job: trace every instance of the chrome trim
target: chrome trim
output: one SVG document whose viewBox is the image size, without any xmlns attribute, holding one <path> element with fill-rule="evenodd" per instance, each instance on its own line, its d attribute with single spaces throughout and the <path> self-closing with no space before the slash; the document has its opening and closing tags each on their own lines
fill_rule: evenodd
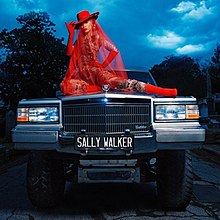
<svg viewBox="0 0 220 220">
<path fill-rule="evenodd" d="M 63 127 L 60 123 L 58 124 L 51 124 L 53 123 L 49 124 L 50 123 L 44 124 L 34 124 L 28 123 L 25 123 L 21 124 L 17 124 L 15 129 L 18 131 L 18 130 L 23 131 L 21 130 L 26 131 L 26 130 L 31 131 L 38 131 L 47 130 L 52 131 L 50 130 L 54 131 L 58 131 Z"/>
<path fill-rule="evenodd" d="M 51 105 L 49 104 L 60 104 L 61 102 L 62 101 L 56 98 L 41 98 L 39 99 L 23 99 L 20 101 L 19 102 L 19 106 L 17 107 L 20 107 L 20 105 L 24 105 L 43 104 L 47 105 L 47 104 Z"/>
<path fill-rule="evenodd" d="M 172 143 L 175 142 L 192 142 L 190 143 L 197 142 L 204 142 L 205 140 L 205 129 L 201 128 L 203 127 L 198 127 L 196 128 L 160 128 L 156 129 L 156 141 L 159 142 L 168 143 L 168 142 Z"/>
<path fill-rule="evenodd" d="M 17 143 L 21 142 L 36 143 L 54 143 L 58 142 L 58 131 L 50 131 L 46 130 L 42 131 L 37 131 L 23 130 L 19 130 L 13 129 L 12 132 L 12 138 L 13 142 Z"/>
</svg>

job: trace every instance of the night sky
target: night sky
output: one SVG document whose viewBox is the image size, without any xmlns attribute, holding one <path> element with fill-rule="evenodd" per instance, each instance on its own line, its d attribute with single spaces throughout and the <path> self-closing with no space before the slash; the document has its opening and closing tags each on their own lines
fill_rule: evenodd
<svg viewBox="0 0 220 220">
<path fill-rule="evenodd" d="M 97 20 L 107 34 L 113 41 L 121 52 L 124 62 L 127 67 L 140 67 L 151 68 L 154 64 L 158 64 L 162 62 L 166 56 L 173 55 L 186 55 L 203 60 L 209 61 L 215 49 L 217 42 L 220 42 L 220 0 L 189 1 L 169 0 L 96 0 L 0 0 L 0 30 L 5 28 L 9 30 L 19 26 L 16 22 L 16 17 L 32 11 L 45 11 L 50 15 L 51 21 L 56 24 L 56 37 L 60 38 L 64 37 L 64 43 L 66 43 L 68 34 L 64 22 L 76 21 L 76 14 L 80 11 L 85 9 L 93 13 L 99 10 L 100 14 Z"/>
</svg>

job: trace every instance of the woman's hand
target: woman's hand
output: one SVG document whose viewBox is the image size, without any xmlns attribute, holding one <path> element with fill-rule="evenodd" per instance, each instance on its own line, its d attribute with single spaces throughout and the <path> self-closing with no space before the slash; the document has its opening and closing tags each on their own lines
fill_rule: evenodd
<svg viewBox="0 0 220 220">
<path fill-rule="evenodd" d="M 67 48 L 66 52 L 67 56 L 71 56 L 72 55 L 73 47 L 74 31 L 76 24 L 76 23 L 72 21 L 69 23 L 65 22 L 67 29 L 69 33 L 68 41 L 67 44 Z"/>
<path fill-rule="evenodd" d="M 74 30 L 76 25 L 76 22 L 71 21 L 70 23 L 65 22 L 67 29 L 70 35 L 73 35 L 74 34 Z"/>
</svg>

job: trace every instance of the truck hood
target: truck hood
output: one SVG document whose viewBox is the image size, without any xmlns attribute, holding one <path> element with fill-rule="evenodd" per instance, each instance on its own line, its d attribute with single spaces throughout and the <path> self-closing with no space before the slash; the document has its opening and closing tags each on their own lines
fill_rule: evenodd
<svg viewBox="0 0 220 220">
<path fill-rule="evenodd" d="M 65 96 L 60 96 L 59 99 L 61 99 L 63 101 L 80 100 L 87 99 L 93 99 L 112 98 L 127 99 L 125 98 L 131 99 L 129 98 L 136 99 L 150 99 L 153 101 L 175 101 L 196 101 L 196 98 L 192 97 L 193 96 L 181 97 L 172 98 L 166 97 L 162 97 L 150 94 L 133 92 L 112 91 L 111 91 L 107 92 L 93 93 L 83 95 Z"/>
</svg>

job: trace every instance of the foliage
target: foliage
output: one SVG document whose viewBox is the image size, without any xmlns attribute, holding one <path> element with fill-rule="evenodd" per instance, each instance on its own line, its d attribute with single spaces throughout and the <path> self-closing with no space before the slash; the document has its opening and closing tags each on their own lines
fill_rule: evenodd
<svg viewBox="0 0 220 220">
<path fill-rule="evenodd" d="M 205 81 L 206 79 L 204 75 L 200 70 L 200 68 L 199 64 L 195 60 L 190 57 L 186 56 L 169 56 L 165 58 L 165 59 L 162 63 L 158 65 L 154 65 L 150 70 L 151 73 L 157 82 L 159 86 L 163 87 L 172 88 L 177 88 L 178 90 L 178 95 L 183 96 L 190 96 L 192 95 L 198 98 L 204 97 L 206 93 L 206 86 Z"/>
<path fill-rule="evenodd" d="M 211 77 L 212 91 L 212 93 L 220 93 L 220 45 L 218 42 L 216 48 L 214 51 L 214 53 L 211 59 L 209 70 L 209 73 Z"/>
<path fill-rule="evenodd" d="M 14 107 L 16 107 L 18 101 L 23 98 L 53 97 L 58 89 L 61 81 L 67 68 L 68 61 L 65 52 L 65 47 L 62 43 L 63 39 L 57 39 L 54 35 L 55 30 L 54 29 L 55 24 L 50 21 L 49 15 L 45 12 L 32 12 L 19 16 L 16 20 L 21 26 L 20 28 L 16 28 L 10 31 L 3 29 L 0 33 L 0 50 L 5 52 L 1 55 L 0 74 L 0 98 Z"/>
</svg>

